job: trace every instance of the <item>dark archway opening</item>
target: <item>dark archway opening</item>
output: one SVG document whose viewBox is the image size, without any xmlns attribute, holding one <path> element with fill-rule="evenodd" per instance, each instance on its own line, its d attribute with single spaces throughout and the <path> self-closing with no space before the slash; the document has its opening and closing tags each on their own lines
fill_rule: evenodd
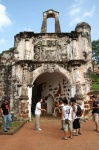
<svg viewBox="0 0 99 150">
<path fill-rule="evenodd" d="M 55 101 L 58 101 L 59 98 L 65 98 L 66 96 L 67 100 L 70 96 L 71 98 L 71 88 L 70 83 L 66 77 L 62 74 L 57 72 L 50 73 L 46 72 L 41 75 L 34 81 L 32 91 L 32 105 L 31 110 L 34 116 L 35 108 L 36 104 L 40 98 L 43 98 L 44 100 L 43 106 L 41 107 L 43 107 L 47 110 L 47 114 L 49 115 L 53 114 L 53 109 Z"/>
</svg>

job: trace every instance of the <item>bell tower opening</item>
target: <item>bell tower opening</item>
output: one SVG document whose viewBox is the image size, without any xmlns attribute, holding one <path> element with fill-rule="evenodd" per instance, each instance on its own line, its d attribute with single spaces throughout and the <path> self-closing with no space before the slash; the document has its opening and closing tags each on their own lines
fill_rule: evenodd
<svg viewBox="0 0 99 150">
<path fill-rule="evenodd" d="M 50 33 L 55 32 L 55 26 L 54 28 L 55 20 L 54 18 L 48 18 L 47 21 L 47 33 Z"/>
<path fill-rule="evenodd" d="M 41 33 L 46 33 L 47 31 L 47 19 L 50 18 L 54 18 L 55 22 L 55 28 L 54 26 L 55 30 L 55 33 L 61 33 L 60 25 L 59 20 L 59 12 L 55 11 L 51 9 L 50 10 L 43 12 L 43 18 L 41 30 Z"/>
</svg>

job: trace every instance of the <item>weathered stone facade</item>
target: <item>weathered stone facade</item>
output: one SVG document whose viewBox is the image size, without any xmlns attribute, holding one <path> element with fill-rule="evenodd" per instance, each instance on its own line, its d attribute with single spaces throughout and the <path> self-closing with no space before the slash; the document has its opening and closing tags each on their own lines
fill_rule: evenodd
<svg viewBox="0 0 99 150">
<path fill-rule="evenodd" d="M 43 21 L 41 29 L 41 33 L 27 32 L 21 32 L 15 35 L 14 40 L 14 47 L 9 51 L 3 52 L 0 57 L 0 97 L 1 101 L 4 96 L 8 96 L 10 99 L 10 105 L 11 111 L 13 111 L 17 118 L 21 117 L 22 118 L 31 118 L 31 106 L 35 105 L 35 104 L 40 97 L 44 97 L 42 98 L 45 99 L 45 106 L 48 114 L 53 113 L 53 106 L 54 102 L 58 100 L 59 97 L 65 97 L 69 98 L 75 96 L 77 100 L 81 105 L 85 109 L 89 109 L 89 104 L 88 107 L 84 106 L 89 100 L 87 93 L 90 92 L 91 84 L 90 73 L 92 69 L 91 56 L 92 56 L 91 37 L 90 33 L 91 29 L 90 25 L 84 22 L 77 24 L 75 30 L 69 33 L 62 33 L 60 27 L 58 15 L 59 13 L 53 10 L 49 10 L 43 13 Z M 47 27 L 47 19 L 50 17 L 55 18 L 55 33 L 46 33 Z"/>
</svg>

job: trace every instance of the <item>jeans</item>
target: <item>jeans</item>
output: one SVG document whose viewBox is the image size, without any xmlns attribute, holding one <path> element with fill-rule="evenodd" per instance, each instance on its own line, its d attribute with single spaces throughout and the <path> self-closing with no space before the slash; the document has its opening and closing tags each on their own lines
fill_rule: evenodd
<svg viewBox="0 0 99 150">
<path fill-rule="evenodd" d="M 8 130 L 6 129 L 9 128 L 10 125 L 12 120 L 11 117 L 11 115 L 9 113 L 8 115 L 4 115 L 3 120 L 3 131 L 4 131 Z"/>
</svg>

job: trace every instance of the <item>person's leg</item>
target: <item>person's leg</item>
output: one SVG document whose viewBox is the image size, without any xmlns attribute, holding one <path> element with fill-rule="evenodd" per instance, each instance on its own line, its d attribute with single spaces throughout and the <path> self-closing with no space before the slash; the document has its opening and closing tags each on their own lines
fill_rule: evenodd
<svg viewBox="0 0 99 150">
<path fill-rule="evenodd" d="M 61 130 L 63 130 L 63 124 L 64 120 L 61 120 Z"/>
<path fill-rule="evenodd" d="M 2 117 L 3 125 L 3 130 L 4 132 L 7 131 L 7 115 L 4 115 L 3 119 Z"/>
<path fill-rule="evenodd" d="M 71 121 L 69 121 L 69 127 L 70 137 L 72 140 L 73 132 L 73 122 Z"/>
<path fill-rule="evenodd" d="M 10 126 L 12 121 L 11 116 L 9 113 L 7 116 L 7 128 L 8 130 Z"/>
<path fill-rule="evenodd" d="M 99 128 L 98 124 L 99 120 L 99 114 L 95 113 L 95 121 L 96 131 L 99 132 Z"/>
<path fill-rule="evenodd" d="M 40 115 L 35 115 L 35 128 L 37 131 L 40 127 Z"/>
<path fill-rule="evenodd" d="M 76 118 L 73 123 L 73 129 L 77 132 L 73 135 L 77 136 L 78 134 L 78 120 Z"/>
<path fill-rule="evenodd" d="M 67 135 L 68 129 L 68 123 L 67 125 L 64 121 L 63 123 L 64 133 L 64 137 L 63 137 L 60 139 L 67 140 L 67 136 L 69 135 Z"/>
<path fill-rule="evenodd" d="M 80 134 L 82 134 L 81 131 L 80 120 L 80 118 L 78 118 L 78 134 L 82 135 Z"/>
<path fill-rule="evenodd" d="M 68 132 L 68 125 L 66 123 L 66 128 L 64 130 L 64 135 L 63 139 L 67 140 L 68 134 L 67 136 Z"/>
</svg>

